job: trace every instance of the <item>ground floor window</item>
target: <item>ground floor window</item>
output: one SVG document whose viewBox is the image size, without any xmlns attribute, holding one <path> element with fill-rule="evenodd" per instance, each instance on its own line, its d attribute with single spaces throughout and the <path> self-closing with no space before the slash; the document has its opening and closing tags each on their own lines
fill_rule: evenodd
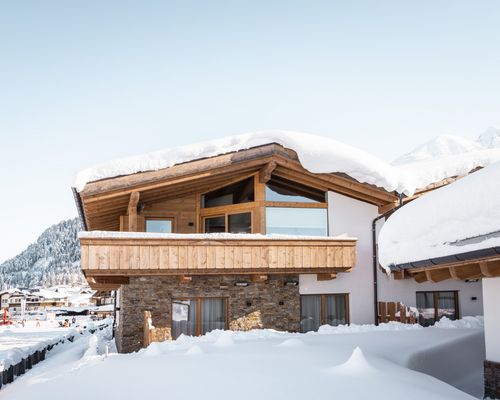
<svg viewBox="0 0 500 400">
<path fill-rule="evenodd" d="M 226 313 L 227 308 L 226 303 L 226 299 L 222 298 L 196 298 L 192 299 L 174 299 L 172 305 L 172 335 L 175 340 L 182 334 L 193 336 L 202 335 L 216 329 L 226 329 L 227 322 Z"/>
<path fill-rule="evenodd" d="M 452 320 L 459 319 L 458 304 L 458 291 L 426 291 L 424 292 L 417 292 L 416 295 L 417 308 L 419 312 L 419 323 L 424 326 L 432 325 L 444 316 Z"/>
<path fill-rule="evenodd" d="M 328 324 L 329 325 L 335 326 L 349 323 L 348 302 L 348 294 L 321 294 L 319 295 L 301 295 L 301 319 L 300 317 L 301 332 L 315 331 L 322 325 Z"/>
</svg>

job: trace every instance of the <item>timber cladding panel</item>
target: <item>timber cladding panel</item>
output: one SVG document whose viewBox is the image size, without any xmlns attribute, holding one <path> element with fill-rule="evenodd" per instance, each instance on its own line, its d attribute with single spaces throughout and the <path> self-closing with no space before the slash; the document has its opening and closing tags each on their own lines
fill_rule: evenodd
<svg viewBox="0 0 500 400">
<path fill-rule="evenodd" d="M 172 300 L 182 298 L 205 298 L 214 297 L 227 299 L 227 327 L 232 330 L 247 330 L 259 328 L 267 328 L 295 332 L 300 331 L 300 298 L 298 285 L 285 285 L 288 280 L 298 281 L 298 275 L 290 276 L 276 275 L 263 282 L 251 282 L 251 276 L 194 276 L 191 282 L 184 284 L 180 284 L 178 278 L 165 276 L 158 277 L 148 276 L 131 277 L 129 285 L 123 285 L 121 289 L 120 302 L 120 323 L 116 335 L 119 352 L 130 352 L 139 350 L 143 346 L 144 332 L 143 327 L 144 311 L 150 311 L 152 315 L 152 324 L 163 332 L 166 339 L 171 339 Z M 247 287 L 236 286 L 235 282 L 246 281 L 250 283 Z"/>
<path fill-rule="evenodd" d="M 333 240 L 328 238 L 287 240 L 268 239 L 264 240 L 247 239 L 229 240 L 219 240 L 215 238 L 188 239 L 108 238 L 97 239 L 93 238 L 81 238 L 81 265 L 87 277 L 118 274 L 127 275 L 153 274 L 158 275 L 180 274 L 245 273 L 314 273 L 343 272 L 355 266 L 356 240 L 341 239 Z"/>
</svg>

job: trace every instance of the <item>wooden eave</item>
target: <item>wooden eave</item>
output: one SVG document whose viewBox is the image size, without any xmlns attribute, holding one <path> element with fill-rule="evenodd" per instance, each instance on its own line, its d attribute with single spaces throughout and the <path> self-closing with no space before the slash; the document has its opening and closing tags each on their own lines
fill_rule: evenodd
<svg viewBox="0 0 500 400">
<path fill-rule="evenodd" d="M 249 149 L 192 161 L 156 171 L 149 171 L 106 179 L 88 183 L 79 195 L 86 225 L 88 230 L 119 230 L 119 216 L 126 213 L 131 193 L 140 191 L 140 202 L 144 204 L 187 196 L 193 193 L 208 190 L 215 185 L 238 180 L 247 175 L 258 172 L 267 164 L 273 163 L 273 174 L 325 190 L 331 190 L 362 201 L 381 207 L 397 202 L 397 195 L 375 186 L 358 182 L 342 174 L 318 174 L 312 173 L 303 168 L 296 153 L 277 144 L 269 144 Z"/>
<path fill-rule="evenodd" d="M 438 282 L 450 279 L 459 280 L 471 280 L 492 277 L 496 277 L 500 276 L 500 254 L 496 255 L 461 261 L 457 261 L 435 265 L 417 268 L 411 268 L 393 272 L 398 275 L 398 280 L 403 277 L 414 278 L 418 283 L 427 282 Z"/>
</svg>

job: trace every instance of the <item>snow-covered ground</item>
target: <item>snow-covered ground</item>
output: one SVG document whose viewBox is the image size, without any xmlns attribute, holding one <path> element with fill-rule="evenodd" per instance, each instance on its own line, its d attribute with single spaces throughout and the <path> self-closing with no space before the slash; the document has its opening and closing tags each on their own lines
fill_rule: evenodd
<svg viewBox="0 0 500 400">
<path fill-rule="evenodd" d="M 109 340 L 110 331 L 82 336 L 72 344 L 64 345 L 49 354 L 46 360 L 2 390 L 3 398 L 10 400 L 36 399 L 41 400 L 106 398 L 136 399 L 165 397 L 179 399 L 324 399 L 328 398 L 351 399 L 473 399 L 470 395 L 456 388 L 465 390 L 479 398 L 482 393 L 482 365 L 484 358 L 484 345 L 482 319 L 470 317 L 457 322 L 443 321 L 435 327 L 423 328 L 417 325 L 385 324 L 379 326 L 321 327 L 318 333 L 296 334 L 265 330 L 256 330 L 248 332 L 214 331 L 202 337 L 182 337 L 174 342 L 155 343 L 137 353 L 125 355 L 113 353 L 105 355 L 106 344 L 113 350 Z"/>
</svg>

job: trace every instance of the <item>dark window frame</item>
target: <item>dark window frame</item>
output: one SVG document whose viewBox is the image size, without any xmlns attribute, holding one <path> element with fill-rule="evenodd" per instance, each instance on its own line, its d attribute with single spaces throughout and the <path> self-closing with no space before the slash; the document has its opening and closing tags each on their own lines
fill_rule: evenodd
<svg viewBox="0 0 500 400">
<path fill-rule="evenodd" d="M 224 304 L 225 313 L 224 330 L 227 330 L 229 326 L 229 297 L 210 296 L 200 297 L 195 296 L 193 297 L 176 297 L 172 298 L 171 303 L 171 328 L 173 328 L 173 322 L 174 324 L 173 316 L 173 312 L 174 302 L 179 301 L 192 301 L 196 302 L 197 312 L 197 331 L 196 336 L 201 336 L 202 322 L 202 302 L 206 299 L 210 299 L 223 300 Z"/>
<path fill-rule="evenodd" d="M 320 296 L 321 312 L 321 317 L 320 326 L 326 325 L 326 302 L 325 298 L 328 296 L 344 296 L 345 302 L 345 306 L 344 311 L 346 318 L 346 324 L 350 326 L 350 305 L 349 307 L 350 299 L 350 293 L 323 293 L 319 294 L 300 294 L 300 298 L 304 297 L 315 296 Z M 300 318 L 302 318 L 302 301 L 298 300 L 300 301 Z"/>
<path fill-rule="evenodd" d="M 429 293 L 433 294 L 434 316 L 434 323 L 440 320 L 438 302 L 439 304 L 439 293 L 454 293 L 454 297 L 455 313 L 454 318 L 456 320 L 460 319 L 459 300 L 459 290 L 427 290 L 425 291 L 416 291 L 416 303 L 418 309 L 418 293 Z"/>
</svg>

